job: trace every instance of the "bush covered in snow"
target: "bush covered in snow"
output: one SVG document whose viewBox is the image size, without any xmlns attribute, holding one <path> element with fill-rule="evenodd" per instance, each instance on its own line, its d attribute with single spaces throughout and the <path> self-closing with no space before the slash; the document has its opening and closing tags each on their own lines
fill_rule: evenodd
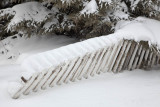
<svg viewBox="0 0 160 107">
<path fill-rule="evenodd" d="M 139 16 L 143 16 L 160 20 L 160 0 L 17 0 L 6 1 L 2 0 L 0 7 L 6 7 L 2 5 L 17 3 L 16 4 L 29 1 L 39 1 L 37 2 L 30 2 L 16 5 L 11 8 L 7 8 L 0 11 L 0 19 L 5 16 L 6 21 L 4 25 L 5 30 L 1 31 L 17 32 L 22 31 L 29 36 L 34 33 L 38 34 L 47 33 L 51 33 L 62 34 L 71 36 L 75 36 L 81 39 L 85 39 L 97 36 L 105 35 L 114 32 L 115 27 L 116 23 L 122 20 L 132 20 Z"/>
</svg>

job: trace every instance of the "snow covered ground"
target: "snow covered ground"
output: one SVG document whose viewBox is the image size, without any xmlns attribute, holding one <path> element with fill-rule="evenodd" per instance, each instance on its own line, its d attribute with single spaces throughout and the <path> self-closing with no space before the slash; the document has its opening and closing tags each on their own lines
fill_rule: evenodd
<svg viewBox="0 0 160 107">
<path fill-rule="evenodd" d="M 159 86 L 160 80 L 160 74 L 159 70 L 141 71 L 143 70 L 125 71 L 122 73 L 117 74 L 107 73 L 103 75 L 91 79 L 65 85 L 61 86 L 59 86 L 35 93 L 32 94 L 28 96 L 23 96 L 19 99 L 11 99 L 6 90 L 7 90 L 7 83 L 13 79 L 15 79 L 20 72 L 19 66 L 15 65 L 11 65 L 9 66 L 1 66 L 0 77 L 0 101 L 1 107 L 54 107 L 52 106 L 59 107 L 159 107 L 160 105 L 160 84 Z"/>
<path fill-rule="evenodd" d="M 23 37 L 19 42 L 13 41 L 16 44 L 11 48 L 19 49 L 20 54 L 19 58 L 11 60 L 4 61 L 0 61 L 1 62 L 0 69 L 0 101 L 1 107 L 37 107 L 35 106 L 42 107 L 54 107 L 52 106 L 61 107 L 108 107 L 106 106 L 113 107 L 160 107 L 160 84 L 159 86 L 160 80 L 160 73 L 158 69 L 145 71 L 141 70 L 127 71 L 122 72 L 124 73 L 115 74 L 109 73 L 103 74 L 94 78 L 64 85 L 51 88 L 46 90 L 31 94 L 28 96 L 23 96 L 19 99 L 12 99 L 9 95 L 7 91 L 8 82 L 11 81 L 16 80 L 21 74 L 22 69 L 19 64 L 22 60 L 31 55 L 37 53 L 41 52 L 55 48 L 72 43 L 76 42 L 76 40 L 68 37 L 61 36 L 50 37 L 33 37 L 30 39 L 25 40 Z M 9 39 L 6 40 L 9 41 Z"/>
</svg>

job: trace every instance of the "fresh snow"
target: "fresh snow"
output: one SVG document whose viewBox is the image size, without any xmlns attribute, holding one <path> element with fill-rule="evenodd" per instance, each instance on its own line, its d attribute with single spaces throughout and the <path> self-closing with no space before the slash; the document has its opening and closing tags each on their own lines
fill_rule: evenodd
<svg viewBox="0 0 160 107">
<path fill-rule="evenodd" d="M 139 70 L 129 71 L 125 71 L 122 73 L 116 74 L 108 73 L 92 78 L 88 80 L 84 80 L 77 82 L 51 88 L 43 91 L 37 92 L 27 96 L 23 96 L 19 99 L 12 99 L 8 94 L 6 90 L 7 90 L 8 81 L 11 81 L 17 77 L 21 71 L 20 70 L 18 66 L 3 66 L 1 67 L 0 76 L 0 90 L 1 94 L 0 95 L 0 99 L 1 107 L 37 107 L 35 106 L 42 107 L 54 107 L 52 106 L 61 107 L 115 107 L 159 107 L 160 103 L 160 84 L 159 86 L 160 78 L 160 74 L 159 70 L 153 70 L 147 71 Z"/>
<path fill-rule="evenodd" d="M 114 34 L 112 35 L 118 36 L 120 38 L 131 39 L 137 41 L 147 41 L 151 44 L 156 45 L 159 47 L 160 50 L 160 29 L 159 31 L 160 25 L 160 21 L 154 20 L 155 19 L 150 19 L 142 17 L 139 17 L 134 20 L 132 21 L 120 21 L 116 26 L 116 30 Z"/>
</svg>

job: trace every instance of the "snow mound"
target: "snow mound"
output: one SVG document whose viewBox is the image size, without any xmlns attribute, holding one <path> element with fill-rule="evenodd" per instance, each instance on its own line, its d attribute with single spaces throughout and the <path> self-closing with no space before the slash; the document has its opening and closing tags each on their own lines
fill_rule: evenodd
<svg viewBox="0 0 160 107">
<path fill-rule="evenodd" d="M 23 87 L 23 85 L 19 82 L 10 82 L 8 85 L 8 91 L 11 96 L 13 96 L 19 89 Z"/>
<path fill-rule="evenodd" d="M 159 31 L 160 25 L 160 21 L 155 20 L 142 17 L 139 17 L 134 20 L 132 21 L 120 21 L 116 26 L 116 30 L 114 34 L 112 35 L 118 36 L 120 38 L 131 39 L 137 41 L 137 42 L 142 41 L 148 41 L 150 45 L 151 44 L 156 45 L 159 47 L 160 50 L 160 29 Z"/>
</svg>

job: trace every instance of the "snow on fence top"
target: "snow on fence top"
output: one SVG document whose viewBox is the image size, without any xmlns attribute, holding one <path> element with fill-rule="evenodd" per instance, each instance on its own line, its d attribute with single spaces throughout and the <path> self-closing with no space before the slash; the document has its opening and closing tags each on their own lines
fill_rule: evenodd
<svg viewBox="0 0 160 107">
<path fill-rule="evenodd" d="M 119 38 L 131 39 L 139 42 L 140 41 L 148 41 L 150 44 L 157 45 L 160 50 L 160 21 L 155 20 L 142 17 L 139 17 L 134 20 L 132 21 L 122 21 L 117 24 L 115 34 L 113 35 L 119 36 Z"/>
<path fill-rule="evenodd" d="M 107 36 L 98 37 L 84 41 L 73 44 L 56 49 L 49 51 L 37 54 L 30 57 L 25 60 L 22 64 L 22 66 L 26 72 L 23 73 L 23 77 L 26 77 L 24 78 L 29 79 L 32 74 L 36 72 L 40 72 L 51 67 L 55 67 L 61 63 L 66 62 L 75 58 L 82 56 L 84 56 L 86 53 L 93 52 L 101 48 L 106 46 L 110 46 L 119 41 L 114 37 L 113 38 L 111 34 L 110 36 L 105 37 Z"/>
<path fill-rule="evenodd" d="M 86 53 L 93 52 L 106 46 L 108 47 L 118 42 L 118 41 L 123 39 L 134 40 L 138 42 L 143 41 L 148 41 L 149 45 L 156 45 L 160 50 L 160 35 L 159 37 L 160 32 L 159 27 L 160 29 L 160 22 L 155 20 L 148 19 L 140 17 L 135 20 L 131 22 L 122 22 L 118 24 L 117 25 L 116 30 L 117 28 L 116 33 L 105 36 L 98 37 L 87 40 L 73 44 L 56 49 L 49 51 L 33 55 L 28 58 L 22 63 L 22 67 L 24 68 L 25 72 L 23 72 L 23 77 L 26 77 L 24 78 L 29 79 L 32 75 L 32 74 L 36 72 L 40 72 L 51 67 L 55 67 L 61 63 L 75 58 L 80 56 L 84 56 Z"/>
</svg>

